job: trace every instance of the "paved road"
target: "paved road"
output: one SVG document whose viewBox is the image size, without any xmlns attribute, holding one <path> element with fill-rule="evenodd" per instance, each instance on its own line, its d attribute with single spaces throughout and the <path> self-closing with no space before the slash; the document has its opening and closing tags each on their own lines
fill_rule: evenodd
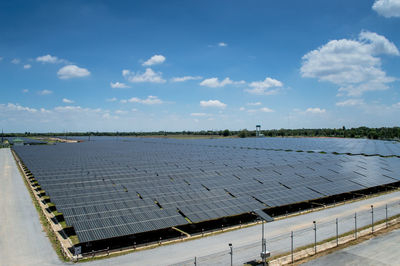
<svg viewBox="0 0 400 266">
<path fill-rule="evenodd" d="M 384 265 L 400 265 L 399 254 L 400 256 L 400 229 L 389 233 L 369 240 L 357 245 L 349 247 L 320 258 L 316 259 L 304 264 L 306 266 L 312 266 L 349 265 L 363 265 L 367 266 Z"/>
<path fill-rule="evenodd" d="M 7 266 L 32 265 L 54 265 L 61 264 L 51 245 L 42 229 L 38 216 L 15 162 L 9 149 L 0 149 L 0 266 Z"/>
<path fill-rule="evenodd" d="M 41 229 L 38 218 L 14 161 L 9 150 L 0 149 L 0 209 L 0 265 L 66 265 L 59 261 Z M 261 224 L 247 228 L 200 239 L 133 253 L 115 258 L 89 262 L 84 264 L 89 266 L 108 265 L 193 265 L 193 258 L 197 255 L 199 265 L 229 265 L 230 259 L 228 253 L 228 243 L 232 243 L 234 248 L 234 264 L 238 265 L 259 257 L 259 253 L 261 249 Z M 313 243 L 314 239 L 312 227 L 312 221 L 316 219 L 318 228 L 318 239 L 321 240 L 333 236 L 335 232 L 335 218 L 339 218 L 340 224 L 340 233 L 354 229 L 354 220 L 352 216 L 357 210 L 359 227 L 369 224 L 371 220 L 369 210 L 372 203 L 375 207 L 382 206 L 388 202 L 400 202 L 400 192 L 395 192 L 390 194 L 357 202 L 273 222 L 266 225 L 268 248 L 273 256 L 290 250 L 290 231 L 295 231 L 295 247 Z M 374 219 L 380 219 L 384 217 L 384 212 L 376 210 Z M 395 212 L 400 213 L 400 207 L 390 209 L 391 213 Z"/>
</svg>

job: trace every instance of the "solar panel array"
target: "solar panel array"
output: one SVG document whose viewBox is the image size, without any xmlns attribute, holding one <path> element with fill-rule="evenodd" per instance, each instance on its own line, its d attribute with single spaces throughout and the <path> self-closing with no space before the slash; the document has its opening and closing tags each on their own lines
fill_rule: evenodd
<svg viewBox="0 0 400 266">
<path fill-rule="evenodd" d="M 246 138 L 202 139 L 188 139 L 184 142 L 195 144 L 208 145 L 226 145 L 240 147 L 245 147 L 265 149 L 271 149 L 313 151 L 323 151 L 329 153 L 335 152 L 340 153 L 363 154 L 367 155 L 396 156 L 400 156 L 400 142 L 396 141 L 387 141 L 366 139 L 334 138 L 315 138 L 293 137 L 289 138 L 273 137 L 267 137 L 263 138 Z M 106 140 L 115 141 L 135 141 L 136 138 L 132 137 L 110 136 L 91 136 L 90 141 L 102 141 Z M 85 141 L 89 140 L 89 136 L 77 136 L 73 137 L 69 136 L 68 139 L 73 139 Z M 164 139 L 164 141 L 173 142 L 179 142 L 182 140 L 170 139 Z"/>
<path fill-rule="evenodd" d="M 45 191 L 59 212 L 63 213 L 66 223 L 74 227 L 80 241 L 85 242 L 123 236 L 192 223 L 206 221 L 250 212 L 256 209 L 263 209 L 295 203 L 399 181 L 400 166 L 399 158 L 389 158 L 296 152 L 276 151 L 246 147 L 241 139 L 219 140 L 186 140 L 125 138 L 118 141 L 108 139 L 81 143 L 14 147 L 14 149 Z"/>
</svg>

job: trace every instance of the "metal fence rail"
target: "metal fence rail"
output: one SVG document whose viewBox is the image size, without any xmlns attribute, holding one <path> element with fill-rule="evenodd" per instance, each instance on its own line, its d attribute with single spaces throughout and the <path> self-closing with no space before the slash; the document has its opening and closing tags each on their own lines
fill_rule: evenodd
<svg viewBox="0 0 400 266">
<path fill-rule="evenodd" d="M 358 237 L 357 232 L 368 227 L 373 233 L 374 227 L 377 223 L 386 223 L 391 218 L 400 214 L 400 201 L 378 207 L 371 206 L 370 208 L 366 209 L 330 220 L 322 222 L 315 221 L 315 224 L 311 223 L 309 227 L 304 228 L 277 235 L 272 235 L 266 237 L 267 245 L 267 249 L 271 252 L 271 256 L 276 256 L 293 253 L 296 249 L 314 245 L 319 242 L 336 239 L 336 243 L 339 244 L 338 240 L 341 235 L 348 234 L 353 235 L 355 239 Z M 184 261 L 173 265 L 230 265 L 231 258 L 233 265 L 240 265 L 248 261 L 260 260 L 261 244 L 261 236 L 260 241 L 245 245 L 232 247 L 233 253 L 230 252 L 230 247 L 226 243 L 226 251 L 218 252 L 205 256 L 198 257 Z"/>
</svg>

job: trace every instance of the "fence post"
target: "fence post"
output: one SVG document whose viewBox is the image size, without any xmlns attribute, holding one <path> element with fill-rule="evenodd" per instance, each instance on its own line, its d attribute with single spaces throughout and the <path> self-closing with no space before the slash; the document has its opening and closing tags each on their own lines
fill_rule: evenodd
<svg viewBox="0 0 400 266">
<path fill-rule="evenodd" d="M 314 226 L 313 231 L 314 229 L 314 251 L 316 255 L 317 252 L 317 234 L 316 221 L 313 221 Z"/>
<path fill-rule="evenodd" d="M 293 251 L 294 253 L 293 248 L 293 231 L 291 231 L 291 261 L 293 265 L 294 261 L 294 258 Z"/>
<path fill-rule="evenodd" d="M 338 247 L 338 218 L 336 218 L 336 244 Z"/>
<path fill-rule="evenodd" d="M 386 229 L 388 226 L 388 207 L 386 203 L 385 207 L 386 221 Z"/>
<path fill-rule="evenodd" d="M 357 215 L 356 211 L 354 215 L 355 223 L 355 239 L 357 239 Z"/>
<path fill-rule="evenodd" d="M 374 209 L 372 204 L 371 206 L 371 221 L 372 233 L 374 233 Z"/>
<path fill-rule="evenodd" d="M 229 255 L 230 253 L 230 258 L 231 262 L 230 265 L 233 266 L 233 248 L 231 243 L 229 243 L 230 251 Z"/>
</svg>

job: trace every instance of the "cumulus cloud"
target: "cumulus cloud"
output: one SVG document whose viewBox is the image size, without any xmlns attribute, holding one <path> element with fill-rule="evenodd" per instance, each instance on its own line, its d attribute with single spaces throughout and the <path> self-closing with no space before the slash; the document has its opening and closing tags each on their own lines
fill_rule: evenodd
<svg viewBox="0 0 400 266">
<path fill-rule="evenodd" d="M 39 91 L 38 90 L 38 94 L 41 95 L 48 95 L 54 93 L 50 90 L 45 90 L 47 89 Z"/>
<path fill-rule="evenodd" d="M 146 68 L 146 70 L 144 73 L 136 72 L 132 72 L 129 70 L 123 70 L 122 73 L 123 77 L 127 79 L 129 81 L 133 83 L 149 82 L 152 83 L 163 83 L 167 82 L 162 78 L 162 73 L 160 72 L 155 72 L 150 68 Z"/>
<path fill-rule="evenodd" d="M 58 106 L 54 108 L 55 111 L 60 112 L 76 112 L 74 113 L 81 112 L 94 112 L 98 113 L 102 111 L 102 109 L 100 108 L 93 109 L 89 108 L 84 108 L 80 106 L 73 106 L 70 105 L 66 106 Z"/>
<path fill-rule="evenodd" d="M 263 103 L 259 102 L 249 102 L 251 103 L 247 103 L 247 105 L 252 106 L 259 106 Z"/>
<path fill-rule="evenodd" d="M 112 88 L 129 88 L 129 86 L 127 84 L 118 82 L 112 83 L 114 82 L 110 82 L 111 89 Z"/>
<path fill-rule="evenodd" d="M 162 55 L 155 55 L 153 56 L 142 64 L 144 66 L 150 66 L 160 64 L 161 64 L 167 59 Z"/>
<path fill-rule="evenodd" d="M 63 67 L 57 72 L 58 77 L 61 79 L 79 78 L 89 76 L 90 74 L 90 73 L 87 69 L 78 67 L 79 66 L 73 65 L 67 65 Z"/>
<path fill-rule="evenodd" d="M 46 55 L 37 57 L 36 60 L 37 62 L 44 63 L 56 64 L 57 63 L 66 63 L 66 60 L 62 59 L 59 59 L 58 57 L 48 54 Z"/>
<path fill-rule="evenodd" d="M 376 0 L 371 8 L 378 13 L 378 14 L 387 18 L 394 17 L 400 17 L 400 1 L 398 0 Z"/>
<path fill-rule="evenodd" d="M 30 91 L 27 89 L 23 89 L 22 92 L 24 93 L 28 93 Z"/>
<path fill-rule="evenodd" d="M 211 78 L 203 80 L 200 84 L 202 86 L 204 86 L 214 88 L 219 87 L 223 87 L 227 85 L 232 85 L 230 84 L 236 85 L 245 84 L 245 81 L 234 81 L 227 77 L 223 80 L 221 81 L 220 82 L 218 78 L 214 77 L 215 78 Z"/>
<path fill-rule="evenodd" d="M 117 98 L 115 97 L 110 98 L 106 99 L 107 102 L 113 102 L 117 101 Z"/>
<path fill-rule="evenodd" d="M 245 91 L 252 94 L 259 95 L 273 95 L 278 93 L 280 88 L 283 87 L 283 83 L 280 81 L 266 76 L 265 80 L 261 81 L 255 81 L 250 83 L 249 86 L 252 89 L 246 89 Z"/>
<path fill-rule="evenodd" d="M 326 111 L 326 109 L 323 109 L 316 107 L 317 108 L 313 108 L 309 107 L 311 108 L 307 108 L 305 112 L 307 113 L 316 114 L 324 114 Z"/>
<path fill-rule="evenodd" d="M 189 115 L 196 117 L 203 117 L 208 115 L 205 113 L 192 113 Z"/>
<path fill-rule="evenodd" d="M 345 39 L 328 41 L 328 43 L 304 55 L 302 59 L 301 73 L 303 77 L 317 78 L 320 81 L 327 81 L 335 84 L 339 86 L 339 91 L 345 93 L 349 96 L 358 96 L 367 91 L 386 90 L 388 87 L 388 83 L 393 82 L 396 78 L 388 77 L 381 67 L 381 59 L 375 55 L 382 54 L 386 54 L 398 56 L 399 54 L 397 47 L 383 36 L 370 32 L 362 31 L 359 36 L 358 40 L 351 40 Z"/>
<path fill-rule="evenodd" d="M 248 109 L 247 112 L 250 113 L 256 113 L 261 112 L 270 113 L 275 112 L 275 111 L 267 107 L 261 107 L 263 108 L 255 109 Z M 243 111 L 245 110 L 243 107 Z"/>
<path fill-rule="evenodd" d="M 270 112 L 274 112 L 275 111 L 267 107 L 263 107 L 259 109 L 261 110 L 259 111 L 270 113 Z"/>
<path fill-rule="evenodd" d="M 221 109 L 226 108 L 227 105 L 224 103 L 218 100 L 210 100 L 206 101 L 200 101 L 200 106 L 205 107 L 214 107 L 221 108 L 223 108 Z"/>
<path fill-rule="evenodd" d="M 38 111 L 37 109 L 28 107 L 22 106 L 19 104 L 7 103 L 9 104 L 0 104 L 0 109 L 11 111 L 20 111 L 32 113 L 36 113 Z"/>
<path fill-rule="evenodd" d="M 116 109 L 115 114 L 124 115 L 122 114 L 127 114 L 128 112 L 129 111 L 121 110 L 117 110 Z"/>
<path fill-rule="evenodd" d="M 30 64 L 26 64 L 22 67 L 25 69 L 30 69 L 31 67 L 31 65 Z"/>
<path fill-rule="evenodd" d="M 224 47 L 228 46 L 228 44 L 223 42 L 221 42 L 219 43 L 218 44 L 219 47 Z"/>
<path fill-rule="evenodd" d="M 62 101 L 64 103 L 68 103 L 69 104 L 74 103 L 74 101 L 66 98 L 63 98 Z"/>
<path fill-rule="evenodd" d="M 182 77 L 175 77 L 170 80 L 173 82 L 183 82 L 191 80 L 198 80 L 203 78 L 200 76 L 184 76 Z"/>
<path fill-rule="evenodd" d="M 11 63 L 15 64 L 19 64 L 21 62 L 20 59 L 16 58 L 12 59 Z"/>
<path fill-rule="evenodd" d="M 364 103 L 365 102 L 361 99 L 349 99 L 347 100 L 341 101 L 336 103 L 336 106 L 354 106 L 363 105 Z"/>
<path fill-rule="evenodd" d="M 137 97 L 133 97 L 129 99 L 125 99 L 121 100 L 121 103 L 138 103 L 148 105 L 161 104 L 164 102 L 156 96 L 151 96 L 151 95 L 146 98 L 147 99 L 142 99 Z"/>
</svg>

